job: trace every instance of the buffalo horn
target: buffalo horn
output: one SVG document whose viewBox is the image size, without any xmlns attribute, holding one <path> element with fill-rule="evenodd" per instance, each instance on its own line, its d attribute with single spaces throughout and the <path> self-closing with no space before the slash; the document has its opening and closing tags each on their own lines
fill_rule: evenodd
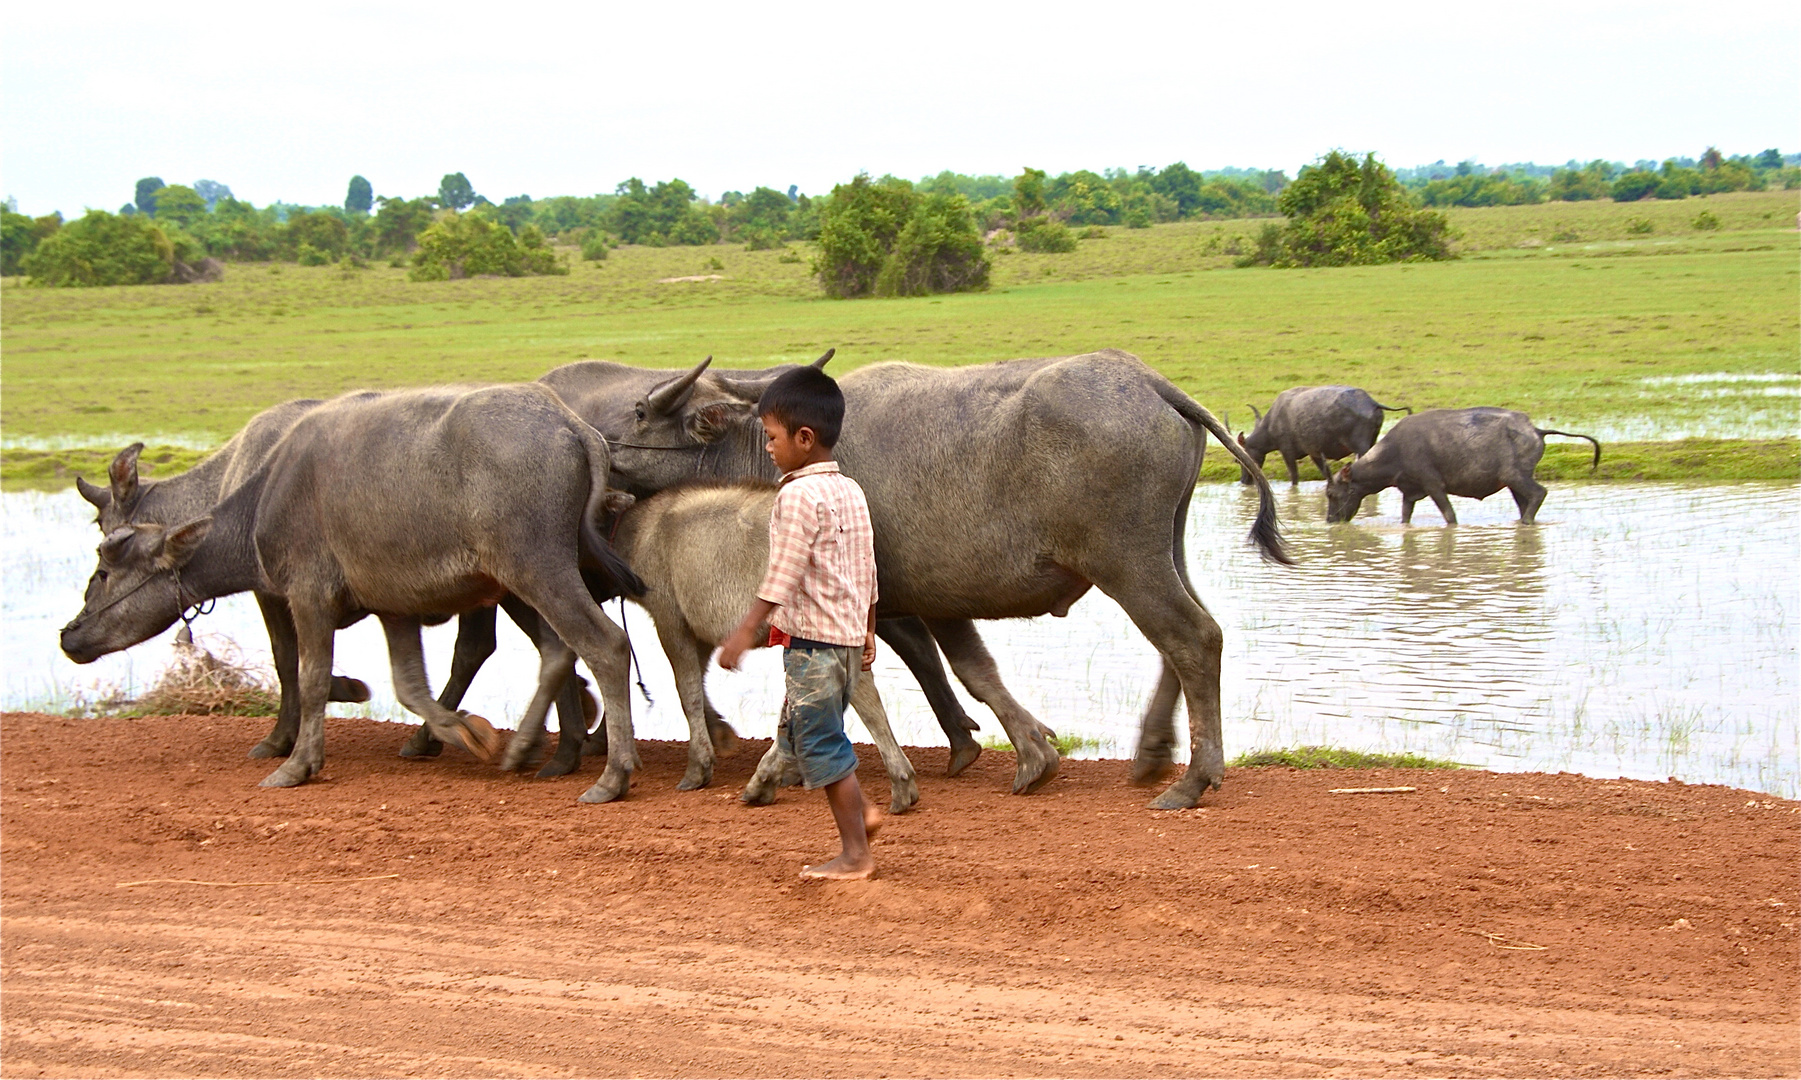
<svg viewBox="0 0 1801 1080">
<path fill-rule="evenodd" d="M 826 364 L 832 359 L 835 354 L 835 348 L 828 348 L 825 353 L 809 365 L 811 367 L 817 370 L 823 370 Z"/>
<path fill-rule="evenodd" d="M 679 378 L 656 389 L 647 396 L 647 404 L 657 413 L 668 413 L 679 407 L 687 398 L 692 391 L 694 384 L 711 363 L 713 357 L 709 355 L 692 370 Z"/>
</svg>

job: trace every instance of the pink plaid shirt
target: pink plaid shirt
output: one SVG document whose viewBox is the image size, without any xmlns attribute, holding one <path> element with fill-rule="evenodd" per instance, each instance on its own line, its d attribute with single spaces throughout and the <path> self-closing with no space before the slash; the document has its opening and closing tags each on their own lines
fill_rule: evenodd
<svg viewBox="0 0 1801 1080">
<path fill-rule="evenodd" d="M 850 647 L 861 647 L 866 637 L 868 613 L 878 597 L 872 527 L 865 498 L 859 484 L 842 474 L 836 461 L 811 464 L 785 475 L 771 512 L 769 568 L 756 596 L 779 606 L 770 623 L 790 636 Z"/>
</svg>

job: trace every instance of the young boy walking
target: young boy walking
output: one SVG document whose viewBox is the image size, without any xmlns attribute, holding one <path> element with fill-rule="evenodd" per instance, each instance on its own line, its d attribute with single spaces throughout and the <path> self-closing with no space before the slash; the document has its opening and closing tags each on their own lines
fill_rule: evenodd
<svg viewBox="0 0 1801 1080">
<path fill-rule="evenodd" d="M 758 412 L 767 437 L 766 450 L 783 476 L 771 516 L 769 564 L 754 604 L 721 647 L 719 664 L 734 671 L 764 625 L 770 625 L 769 644 L 784 644 L 785 699 L 777 734 L 778 744 L 798 761 L 806 789 L 824 789 L 841 841 L 841 854 L 826 863 L 802 867 L 802 878 L 865 879 L 874 871 L 868 840 L 882 821 L 880 813 L 865 800 L 855 774 L 858 759 L 844 730 L 843 717 L 855 680 L 873 664 L 876 584 L 872 526 L 862 488 L 841 473 L 832 455 L 844 415 L 844 399 L 834 379 L 808 366 L 784 374 L 771 383 L 759 399 Z"/>
</svg>

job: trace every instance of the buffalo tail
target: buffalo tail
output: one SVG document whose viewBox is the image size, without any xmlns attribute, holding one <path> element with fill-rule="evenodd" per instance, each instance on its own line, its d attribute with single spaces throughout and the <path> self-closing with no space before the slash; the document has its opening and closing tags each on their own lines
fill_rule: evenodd
<svg viewBox="0 0 1801 1080">
<path fill-rule="evenodd" d="M 1249 541 L 1257 547 L 1265 560 L 1283 565 L 1294 565 L 1294 560 L 1288 553 L 1280 530 L 1272 488 L 1262 470 L 1253 460 L 1248 451 L 1231 439 L 1224 425 L 1209 411 L 1172 384 L 1160 388 L 1164 400 L 1184 418 L 1210 432 L 1231 455 L 1249 472 L 1258 488 L 1259 508 L 1249 535 Z"/>
<path fill-rule="evenodd" d="M 1534 429 L 1542 436 L 1549 435 L 1556 435 L 1584 439 L 1591 442 L 1594 447 L 1593 459 L 1591 465 L 1591 473 L 1597 469 L 1601 456 L 1601 444 L 1591 436 L 1583 434 L 1565 432 L 1553 429 Z"/>
</svg>

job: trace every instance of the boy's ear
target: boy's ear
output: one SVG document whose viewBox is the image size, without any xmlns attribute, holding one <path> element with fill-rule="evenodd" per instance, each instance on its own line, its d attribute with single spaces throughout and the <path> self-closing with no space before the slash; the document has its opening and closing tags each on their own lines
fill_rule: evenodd
<svg viewBox="0 0 1801 1080">
<path fill-rule="evenodd" d="M 809 426 L 803 425 L 795 430 L 792 437 L 795 443 L 803 449 L 810 451 L 818 442 L 817 432 Z"/>
</svg>

